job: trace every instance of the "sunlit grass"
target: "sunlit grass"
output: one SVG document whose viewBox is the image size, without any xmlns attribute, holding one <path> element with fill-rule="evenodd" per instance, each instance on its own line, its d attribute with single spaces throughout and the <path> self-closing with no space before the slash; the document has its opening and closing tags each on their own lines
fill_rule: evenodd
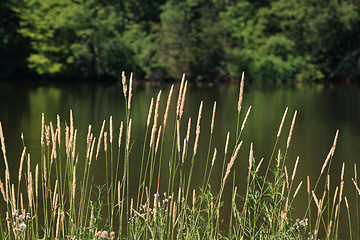
<svg viewBox="0 0 360 240">
<path fill-rule="evenodd" d="M 247 122 L 251 117 L 251 106 L 244 115 L 242 107 L 244 84 L 244 74 L 241 80 L 236 112 L 237 126 L 233 133 L 228 133 L 223 146 L 213 146 L 212 140 L 215 127 L 216 101 L 212 105 L 212 115 L 210 127 L 201 123 L 204 102 L 196 103 L 200 107 L 197 116 L 185 117 L 184 110 L 188 85 L 184 74 L 178 91 L 175 109 L 170 108 L 175 94 L 173 85 L 166 99 L 166 109 L 162 114 L 159 106 L 164 97 L 160 90 L 155 100 L 151 98 L 148 116 L 144 121 L 146 128 L 143 139 L 135 139 L 142 144 L 141 163 L 136 196 L 130 196 L 130 165 L 134 140 L 131 133 L 133 127 L 132 114 L 132 74 L 127 81 L 124 72 L 122 80 L 126 115 L 117 127 L 112 118 L 103 121 L 99 135 L 94 133 L 90 124 L 86 140 L 86 151 L 80 159 L 76 146 L 78 140 L 71 110 L 69 123 L 62 124 L 58 115 L 56 123 L 46 122 L 43 114 L 41 121 L 41 155 L 33 157 L 28 153 L 22 136 L 24 148 L 22 153 L 17 177 L 10 176 L 3 130 L 0 121 L 0 137 L 5 169 L 5 179 L 0 181 L 2 197 L 1 204 L 6 204 L 6 212 L 1 212 L 0 217 L 7 221 L 0 221 L 0 235 L 2 239 L 184 239 L 316 239 L 320 238 L 335 239 L 339 236 L 339 216 L 341 207 L 346 208 L 350 238 L 359 237 L 359 227 L 352 229 L 351 214 L 356 215 L 357 226 L 359 225 L 357 172 L 355 164 L 353 183 L 356 194 L 356 214 L 343 194 L 345 163 L 340 174 L 340 181 L 334 192 L 330 192 L 330 169 L 338 137 L 337 131 L 332 145 L 317 179 L 310 182 L 309 177 L 299 182 L 295 181 L 297 168 L 301 161 L 298 156 L 293 167 L 286 163 L 296 121 L 297 111 L 293 114 L 285 148 L 278 147 L 288 112 L 287 107 L 281 119 L 270 158 L 255 162 L 253 143 L 248 150 L 243 148 L 242 134 Z M 239 157 L 239 151 L 249 151 L 247 176 L 242 177 L 245 193 L 239 193 L 240 186 L 235 185 L 234 163 Z M 308 197 L 306 212 L 302 219 L 292 219 L 292 211 L 295 207 L 294 200 L 305 184 Z M 195 162 L 199 160 L 205 163 L 202 183 L 195 188 L 191 189 Z M 105 165 L 105 178 L 102 186 L 95 186 L 93 173 L 94 161 Z M 219 189 L 214 189 L 209 185 L 215 161 L 221 161 L 222 168 Z M 209 131 L 206 159 L 198 158 L 198 144 L 203 131 Z M 226 184 L 232 191 L 232 202 L 225 202 L 223 195 Z M 220 214 L 220 210 L 225 207 L 231 211 L 228 215 Z M 160 192 L 160 182 L 166 183 L 166 191 Z M 167 170 L 160 167 L 164 161 L 168 162 Z M 170 131 L 170 137 L 171 141 L 163 141 Z M 171 113 L 175 116 L 173 122 L 169 121 Z M 235 140 L 232 146 L 228 138 Z"/>
</svg>

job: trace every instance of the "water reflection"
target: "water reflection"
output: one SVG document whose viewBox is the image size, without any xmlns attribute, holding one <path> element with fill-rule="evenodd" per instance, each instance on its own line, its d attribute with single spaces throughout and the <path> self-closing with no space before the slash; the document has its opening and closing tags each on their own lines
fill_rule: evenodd
<svg viewBox="0 0 360 240">
<path fill-rule="evenodd" d="M 318 176 L 324 160 L 331 146 L 336 130 L 340 130 L 338 145 L 330 173 L 332 192 L 339 181 L 342 162 L 346 162 L 346 174 L 345 195 L 350 199 L 350 204 L 354 202 L 354 190 L 350 180 L 353 175 L 353 164 L 358 162 L 360 133 L 360 96 L 359 89 L 345 86 L 338 87 L 318 85 L 302 85 L 275 87 L 261 87 L 248 85 L 246 88 L 242 114 L 243 118 L 249 106 L 253 107 L 242 137 L 245 141 L 235 165 L 236 181 L 240 188 L 244 188 L 250 142 L 254 142 L 255 158 L 258 162 L 263 156 L 267 161 L 271 154 L 279 124 L 284 110 L 289 106 L 289 114 L 278 147 L 285 149 L 287 135 L 290 127 L 292 114 L 298 110 L 292 143 L 288 153 L 288 166 L 291 171 L 297 156 L 301 157 L 295 182 L 305 181 L 308 174 L 313 182 Z M 14 178 L 17 174 L 22 146 L 20 135 L 23 131 L 28 149 L 32 155 L 33 165 L 39 159 L 40 143 L 41 113 L 45 112 L 46 120 L 55 122 L 57 113 L 61 116 L 62 122 L 68 121 L 70 108 L 74 111 L 75 125 L 78 130 L 78 144 L 79 158 L 84 157 L 88 124 L 92 124 L 94 133 L 98 134 L 103 120 L 113 116 L 114 126 L 118 128 L 125 115 L 124 99 L 121 85 L 88 85 L 84 84 L 66 85 L 49 85 L 35 86 L 29 83 L 0 83 L 0 117 L 5 133 L 10 169 Z M 213 189 L 217 189 L 220 179 L 222 165 L 221 161 L 227 132 L 236 131 L 236 116 L 238 92 L 238 85 L 207 87 L 198 87 L 190 85 L 182 124 L 186 125 L 188 116 L 192 118 L 192 137 L 189 143 L 193 142 L 196 120 L 200 101 L 204 100 L 204 104 L 198 157 L 195 163 L 196 174 L 193 179 L 193 187 L 199 186 L 203 178 L 202 171 L 205 167 L 204 163 L 208 149 L 209 133 L 213 102 L 217 101 L 217 109 L 213 145 L 218 148 L 219 153 L 212 177 L 210 181 Z M 131 117 L 133 121 L 132 139 L 134 139 L 134 146 L 131 155 L 131 166 L 134 170 L 130 176 L 135 180 L 131 181 L 132 189 L 136 192 L 141 157 L 142 141 L 144 137 L 149 104 L 152 97 L 156 98 L 159 89 L 149 87 L 135 86 Z M 301 216 L 306 208 L 306 184 L 304 184 L 295 203 L 296 209 L 295 214 Z M 102 184 L 105 164 L 101 164 L 101 156 L 95 170 L 95 181 Z M 164 85 L 161 112 L 164 111 L 169 87 Z M 166 141 L 171 141 L 172 123 L 166 131 Z M 230 188 L 226 188 L 224 198 L 230 199 Z M 169 164 L 165 161 L 161 167 L 166 172 Z M 166 189 L 167 181 L 161 181 L 161 188 Z M 168 120 L 171 124 L 174 120 L 174 112 Z M 0 169 L 4 169 L 4 163 L 0 160 Z M 4 178 L 4 172 L 0 170 L 0 178 Z M 234 145 L 234 135 L 230 142 Z M 340 217 L 345 219 L 345 211 Z M 172 109 L 176 109 L 173 101 Z"/>
</svg>

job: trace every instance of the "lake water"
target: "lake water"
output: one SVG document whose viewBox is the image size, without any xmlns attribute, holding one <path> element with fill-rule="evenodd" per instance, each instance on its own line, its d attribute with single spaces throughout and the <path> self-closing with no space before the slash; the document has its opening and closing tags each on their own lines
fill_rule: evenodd
<svg viewBox="0 0 360 240">
<path fill-rule="evenodd" d="M 268 160 L 273 149 L 279 125 L 285 108 L 289 106 L 289 112 L 278 147 L 285 149 L 287 136 L 294 111 L 298 112 L 287 162 L 290 173 L 298 155 L 300 160 L 295 181 L 304 183 L 295 202 L 295 217 L 301 217 L 306 208 L 306 176 L 309 175 L 313 185 L 319 175 L 320 170 L 332 144 L 337 129 L 339 129 L 339 138 L 330 172 L 332 190 L 339 184 L 342 163 L 346 162 L 345 175 L 345 195 L 349 200 L 352 210 L 355 209 L 355 191 L 351 179 L 354 175 L 353 164 L 359 162 L 360 130 L 360 91 L 357 87 L 324 85 L 304 85 L 300 84 L 288 86 L 262 86 L 246 85 L 242 114 L 243 118 L 249 106 L 253 106 L 242 137 L 245 142 L 235 163 L 237 185 L 241 188 L 245 183 L 250 142 L 254 142 L 254 155 L 257 162 L 263 157 Z M 113 115 L 114 128 L 118 128 L 120 121 L 125 119 L 124 101 L 121 84 L 99 85 L 78 83 L 74 84 L 48 84 L 42 85 L 23 82 L 9 83 L 2 82 L 0 86 L 0 120 L 3 126 L 10 168 L 13 176 L 17 174 L 22 147 L 20 134 L 24 132 L 25 142 L 32 157 L 33 165 L 39 159 L 40 149 L 41 113 L 45 113 L 46 121 L 56 122 L 56 115 L 60 114 L 62 122 L 69 122 L 69 110 L 73 109 L 75 126 L 78 130 L 78 144 L 79 158 L 83 157 L 85 147 L 88 124 L 92 124 L 95 137 L 99 133 L 102 121 Z M 207 150 L 213 101 L 217 101 L 217 108 L 213 144 L 221 153 L 217 159 L 221 159 L 227 132 L 234 132 L 236 128 L 237 103 L 239 87 L 237 83 L 233 85 L 197 86 L 191 84 L 186 98 L 184 120 L 191 116 L 193 136 L 200 101 L 204 100 L 204 111 L 202 121 L 202 132 L 200 136 L 199 155 L 195 163 L 196 174 L 193 179 L 193 187 L 198 186 L 203 178 L 202 171 Z M 133 184 L 138 181 L 139 168 L 135 167 L 140 164 L 142 141 L 144 137 L 149 104 L 152 97 L 156 98 L 158 91 L 164 89 L 161 108 L 164 109 L 170 86 L 165 85 L 160 88 L 136 85 L 134 91 L 131 117 L 133 121 L 132 139 L 135 140 L 133 150 L 130 156 L 134 171 L 131 175 L 134 179 Z M 348 226 L 344 204 L 341 211 L 340 233 L 341 239 L 347 239 Z M 215 166 L 214 175 L 210 182 L 214 189 L 218 188 L 222 164 L 219 160 Z M 97 164 L 96 179 L 100 185 L 105 173 L 104 164 Z M 0 178 L 4 179 L 4 162 L 0 156 Z M 225 199 L 230 199 L 230 188 L 225 188 Z M 3 201 L 1 197 L 0 202 L 0 212 L 5 212 Z M 162 188 L 166 189 L 166 181 L 161 183 Z M 173 113 L 170 122 L 174 121 Z M 176 85 L 175 97 L 178 89 Z M 175 96 L 172 107 L 174 108 Z M 184 126 L 187 121 L 183 120 Z"/>
</svg>

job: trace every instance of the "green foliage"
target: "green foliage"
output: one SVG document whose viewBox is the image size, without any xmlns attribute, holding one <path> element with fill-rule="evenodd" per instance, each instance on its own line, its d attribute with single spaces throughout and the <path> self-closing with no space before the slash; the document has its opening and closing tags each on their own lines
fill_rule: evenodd
<svg viewBox="0 0 360 240">
<path fill-rule="evenodd" d="M 326 76 L 331 77 L 349 74 L 345 69 L 341 70 L 338 65 L 339 61 L 353 61 L 357 59 L 345 59 L 349 51 L 353 51 L 360 46 L 354 42 L 347 44 L 352 39 L 359 22 L 359 14 L 357 6 L 336 1 L 299 1 L 295 0 L 287 1 L 279 0 L 273 2 L 268 6 L 258 7 L 250 1 L 241 1 L 228 7 L 222 16 L 225 25 L 229 32 L 229 44 L 226 49 L 228 58 L 225 67 L 230 74 L 234 76 L 240 75 L 240 70 L 237 65 L 244 66 L 248 71 L 250 77 L 262 82 L 271 80 L 279 82 L 283 82 L 295 79 L 304 81 L 322 78 Z M 351 66 L 356 69 L 356 64 Z"/>
<path fill-rule="evenodd" d="M 215 77 L 219 76 L 219 72 L 223 55 L 223 46 L 221 34 L 224 32 L 219 21 L 219 14 L 222 7 L 217 1 L 200 1 L 185 1 L 181 2 L 173 1 L 168 1 L 164 6 L 161 15 L 161 28 L 158 39 L 159 48 L 158 55 L 161 61 L 172 74 L 171 77 L 177 77 L 186 72 L 193 78 L 204 79 L 208 80 Z"/>
<path fill-rule="evenodd" d="M 152 36 L 142 30 L 142 26 L 128 21 L 126 14 L 115 1 L 103 3 L 95 0 L 89 1 L 75 1 L 60 0 L 54 1 L 24 0 L 23 4 L 16 9 L 22 20 L 19 31 L 23 36 L 31 39 L 33 53 L 28 57 L 29 67 L 40 74 L 55 75 L 75 75 L 87 77 L 112 76 L 120 76 L 119 66 L 137 73 L 149 72 L 151 55 L 151 49 L 143 48 L 150 43 Z"/>
<path fill-rule="evenodd" d="M 26 64 L 25 59 L 28 53 L 27 43 L 27 39 L 23 38 L 16 32 L 19 26 L 19 19 L 16 14 L 12 9 L 13 4 L 14 0 L 2 0 L 0 3 L 0 78 L 9 78 L 15 75 L 20 76 L 26 72 Z"/>
<path fill-rule="evenodd" d="M 193 80 L 208 81 L 227 78 L 239 78 L 243 70 L 247 71 L 249 78 L 261 82 L 270 82 L 309 81 L 322 78 L 345 79 L 358 79 L 360 74 L 360 46 L 358 40 L 360 36 L 360 5 L 355 2 L 328 0 L 311 0 L 305 1 L 293 0 L 257 1 L 243 0 L 239 1 L 197 0 L 174 1 L 174 0 L 141 1 L 61 0 L 23 0 L 19 1 L 7 0 L 0 3 L 0 10 L 3 16 L 0 20 L 0 50 L 5 53 L 1 55 L 1 76 L 12 76 L 17 69 L 24 68 L 26 60 L 28 68 L 44 76 L 111 77 L 120 78 L 119 68 L 134 72 L 138 78 L 150 78 L 153 74 L 177 79 L 186 71 Z"/>
</svg>

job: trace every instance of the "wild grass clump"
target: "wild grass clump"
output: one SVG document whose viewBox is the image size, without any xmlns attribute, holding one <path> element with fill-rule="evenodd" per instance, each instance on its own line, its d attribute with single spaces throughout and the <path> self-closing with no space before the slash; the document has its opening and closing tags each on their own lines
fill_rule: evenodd
<svg viewBox="0 0 360 240">
<path fill-rule="evenodd" d="M 202 121 L 204 103 L 200 102 L 197 116 L 185 117 L 184 110 L 188 85 L 184 75 L 181 81 L 176 100 L 176 108 L 170 108 L 175 93 L 172 85 L 166 100 L 165 113 L 160 112 L 160 103 L 164 97 L 160 90 L 155 100 L 151 98 L 144 136 L 141 157 L 141 163 L 136 195 L 130 193 L 130 166 L 134 141 L 131 134 L 133 126 L 131 105 L 133 84 L 132 75 L 128 81 L 123 72 L 122 80 L 126 114 L 120 124 L 114 124 L 112 117 L 102 123 L 100 133 L 96 135 L 89 124 L 86 142 L 86 152 L 79 154 L 76 147 L 78 133 L 74 125 L 73 114 L 71 110 L 69 123 L 62 124 L 58 115 L 56 123 L 46 122 L 43 114 L 41 120 L 41 155 L 34 158 L 28 152 L 22 135 L 23 148 L 17 177 L 11 176 L 7 157 L 3 129 L 0 121 L 0 137 L 5 169 L 5 179 L 0 181 L 0 187 L 6 211 L 0 213 L 0 217 L 7 221 L 0 221 L 0 235 L 3 239 L 223 239 L 337 239 L 339 235 L 339 213 L 344 206 L 348 215 L 349 237 L 359 239 L 359 227 L 352 229 L 349 203 L 343 192 L 345 164 L 342 169 L 339 185 L 331 193 L 329 172 L 336 146 L 338 135 L 337 131 L 332 145 L 317 179 L 311 183 L 309 177 L 299 182 L 295 180 L 298 165 L 302 163 L 298 156 L 293 166 L 286 163 L 297 116 L 297 110 L 293 115 L 285 147 L 278 147 L 288 112 L 286 107 L 275 139 L 272 153 L 269 158 L 258 161 L 254 158 L 254 144 L 250 144 L 250 150 L 243 149 L 242 134 L 251 112 L 251 106 L 243 117 L 242 110 L 244 75 L 241 80 L 237 111 L 237 127 L 233 133 L 228 132 L 224 145 L 214 147 L 212 142 L 217 104 L 213 102 L 210 126 L 203 126 Z M 202 131 L 210 131 L 206 157 L 202 183 L 196 188 L 191 188 L 195 162 L 198 161 L 198 146 Z M 235 185 L 234 163 L 238 160 L 240 151 L 249 151 L 247 174 L 242 180 L 245 191 L 240 193 L 241 185 Z M 301 219 L 293 219 L 294 201 L 300 190 L 307 185 L 307 211 Z M 100 163 L 98 157 L 105 166 L 106 175 L 102 187 L 94 184 L 94 162 Z M 222 170 L 219 188 L 211 188 L 210 183 L 215 161 L 221 161 Z M 358 195 L 360 191 L 358 186 L 356 165 L 354 165 L 354 176 L 352 180 L 356 194 L 356 214 L 356 226 L 359 226 Z M 222 198 L 226 184 L 232 191 L 231 201 L 227 202 Z M 230 213 L 225 215 L 220 212 L 224 208 L 230 209 Z M 172 141 L 164 141 L 165 135 L 170 133 Z M 171 113 L 175 116 L 173 122 L 169 121 Z M 165 190 L 160 188 L 160 182 L 166 185 Z M 161 168 L 166 160 L 167 169 Z M 232 146 L 229 138 L 234 139 Z"/>
</svg>

